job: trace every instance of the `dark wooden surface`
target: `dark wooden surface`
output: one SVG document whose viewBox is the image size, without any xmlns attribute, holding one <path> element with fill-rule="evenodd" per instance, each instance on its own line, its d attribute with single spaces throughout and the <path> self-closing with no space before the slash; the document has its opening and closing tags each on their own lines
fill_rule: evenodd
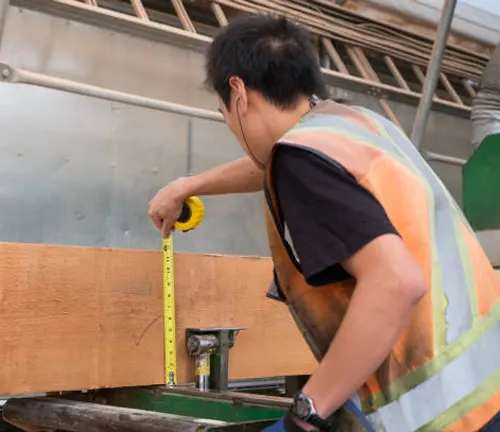
<svg viewBox="0 0 500 432">
<path fill-rule="evenodd" d="M 207 423 L 188 419 L 183 417 L 140 410 L 131 409 L 84 402 L 64 400 L 46 397 L 42 398 L 10 399 L 3 408 L 3 417 L 5 421 L 30 432 L 36 432 L 54 429 L 73 432 L 194 432 Z M 216 424 L 223 424 L 220 422 L 212 422 Z"/>
</svg>

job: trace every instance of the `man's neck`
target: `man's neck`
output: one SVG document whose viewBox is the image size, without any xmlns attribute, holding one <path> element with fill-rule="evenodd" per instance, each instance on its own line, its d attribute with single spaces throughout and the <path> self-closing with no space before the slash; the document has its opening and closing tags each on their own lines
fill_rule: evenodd
<svg viewBox="0 0 500 432">
<path fill-rule="evenodd" d="M 307 98 L 303 97 L 293 109 L 287 110 L 281 110 L 271 105 L 267 105 L 265 117 L 267 119 L 265 125 L 269 138 L 268 142 L 269 147 L 267 151 L 269 157 L 275 143 L 300 121 L 300 119 L 310 112 L 311 108 L 311 101 Z"/>
</svg>

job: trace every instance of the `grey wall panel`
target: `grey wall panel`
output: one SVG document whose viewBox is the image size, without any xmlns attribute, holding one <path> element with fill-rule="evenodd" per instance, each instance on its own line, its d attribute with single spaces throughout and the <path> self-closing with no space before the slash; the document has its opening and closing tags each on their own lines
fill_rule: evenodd
<svg viewBox="0 0 500 432">
<path fill-rule="evenodd" d="M 226 250 L 237 250 L 239 254 L 248 255 L 269 255 L 265 230 L 263 199 L 261 193 L 256 193 L 203 198 L 206 208 L 206 218 L 203 224 L 196 231 L 206 239 L 203 246 L 217 253 L 222 253 Z M 242 157 L 244 153 L 240 145 L 224 124 L 195 119 L 193 123 L 192 138 L 192 172 L 197 173 L 229 161 Z M 195 236 L 194 232 L 187 237 L 179 235 L 178 245 L 183 245 L 184 241 L 195 242 Z"/>
<path fill-rule="evenodd" d="M 41 14 L 37 12 L 11 7 L 8 14 L 0 57 L 15 66 L 56 76 L 128 92 L 204 108 L 216 108 L 216 104 L 212 96 L 204 87 L 204 59 L 200 53 L 172 45 L 157 43 L 104 29 Z"/>
<path fill-rule="evenodd" d="M 1 202 L 0 236 L 1 240 L 125 247 L 157 247 L 158 236 L 147 216 L 148 201 L 161 186 L 185 173 L 185 162 L 187 158 L 187 118 L 94 100 L 89 98 L 30 87 L 2 85 L 0 89 L 0 100 L 14 103 L 0 103 L 0 129 L 2 133 L 0 166 Z"/>
<path fill-rule="evenodd" d="M 0 182 L 2 189 L 0 228 L 1 226 L 1 240 L 43 242 L 47 237 L 58 243 L 66 236 L 81 241 L 90 224 L 94 230 L 93 237 L 101 239 L 99 243 L 104 243 L 105 229 L 104 213 L 98 211 L 109 201 L 109 188 L 102 186 L 110 184 L 109 149 L 110 133 L 103 135 L 101 127 L 111 119 L 111 113 L 104 103 L 96 104 L 90 100 L 79 100 L 77 104 L 66 104 L 67 96 L 40 89 L 1 85 L 0 90 L 0 129 L 2 133 L 0 167 Z M 90 128 L 87 122 L 93 120 L 95 127 Z M 73 107 L 73 114 L 69 114 L 69 106 Z M 88 117 L 93 111 L 96 116 Z M 74 117 L 75 111 L 79 117 Z"/>
<path fill-rule="evenodd" d="M 194 174 L 240 156 L 244 153 L 225 125 L 186 117 L 28 86 L 5 84 L 0 86 L 0 241 L 16 241 L 154 249 L 159 247 L 159 235 L 147 216 L 148 202 L 158 189 L 176 177 L 187 174 L 188 166 Z M 33 12 L 10 8 L 0 58 L 15 66 L 123 91 L 209 109 L 216 109 L 216 99 L 203 86 L 203 56 L 199 53 Z M 201 227 L 190 233 L 176 235 L 176 248 L 183 251 L 253 255 L 268 255 L 261 194 L 204 198 L 206 217 Z M 470 151 L 470 127 L 468 121 L 443 114 L 432 114 L 426 141 L 435 151 L 466 158 Z M 460 177 L 459 168 L 435 164 L 438 173 L 460 202 Z M 392 102 L 392 106 L 407 131 L 411 130 L 416 108 Z M 376 100 L 360 93 L 341 92 L 348 94 L 354 102 L 382 112 Z"/>
<path fill-rule="evenodd" d="M 438 113 L 433 113 L 429 120 L 428 129 L 425 141 L 426 148 L 431 147 L 433 152 L 445 154 L 464 159 L 468 159 L 472 153 L 472 122 L 465 120 L 459 120 L 449 115 Z M 462 167 L 442 164 L 443 163 L 432 162 L 430 164 L 450 191 L 460 205 L 462 204 Z"/>
</svg>

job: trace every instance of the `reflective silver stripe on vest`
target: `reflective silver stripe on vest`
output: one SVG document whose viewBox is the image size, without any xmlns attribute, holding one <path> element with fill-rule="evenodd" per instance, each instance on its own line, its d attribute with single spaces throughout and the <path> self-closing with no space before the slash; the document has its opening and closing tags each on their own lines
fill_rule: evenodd
<svg viewBox="0 0 500 432">
<path fill-rule="evenodd" d="M 395 127 L 380 115 L 356 107 L 357 110 L 366 112 L 368 117 L 372 118 L 385 126 L 392 140 L 377 135 L 358 126 L 350 121 L 338 116 L 326 114 L 312 114 L 307 117 L 285 136 L 282 141 L 286 142 L 289 136 L 292 144 L 294 132 L 307 131 L 311 133 L 315 130 L 341 134 L 345 133 L 354 135 L 367 144 L 372 145 L 391 155 L 397 155 L 409 168 L 418 173 L 426 180 L 434 195 L 434 219 L 435 235 L 433 240 L 438 255 L 441 278 L 441 285 L 443 292 L 447 299 L 446 316 L 446 343 L 451 344 L 472 327 L 473 321 L 467 286 L 467 281 L 460 254 L 453 221 L 457 217 L 455 203 L 442 183 L 418 152 L 410 141 L 394 130 Z"/>
<path fill-rule="evenodd" d="M 368 422 L 372 425 L 372 426 L 376 432 L 387 432 L 386 428 L 384 426 L 383 421 L 381 415 L 377 412 L 376 412 L 367 417 Z M 362 412 L 362 408 L 360 400 L 358 394 L 356 394 L 351 397 L 351 401 L 356 405 L 358 409 Z"/>
<path fill-rule="evenodd" d="M 447 343 L 451 344 L 472 328 L 473 316 L 467 283 L 467 278 L 456 240 L 456 235 L 452 220 L 466 220 L 462 211 L 433 169 L 428 165 L 410 140 L 405 137 L 397 128 L 385 118 L 375 113 L 368 114 L 382 124 L 389 135 L 394 141 L 394 149 L 403 150 L 405 155 L 410 158 L 414 166 L 426 179 L 434 194 L 435 204 L 435 236 L 441 267 L 441 276 L 442 288 L 448 302 L 446 310 L 447 334 Z M 474 284 L 473 291 L 476 291 L 475 280 L 469 281 Z M 385 142 L 382 138 L 380 141 Z"/>
<path fill-rule="evenodd" d="M 382 407 L 375 413 L 369 416 L 371 422 L 376 422 L 381 419 L 387 432 L 412 432 L 422 427 L 443 413 L 450 409 L 463 398 L 468 395 L 500 369 L 500 323 L 497 322 L 493 327 L 478 340 L 463 354 L 449 363 L 437 374 L 403 395 L 396 401 Z M 443 429 L 428 429 L 434 432 Z M 500 387 L 500 383 L 496 386 Z"/>
</svg>

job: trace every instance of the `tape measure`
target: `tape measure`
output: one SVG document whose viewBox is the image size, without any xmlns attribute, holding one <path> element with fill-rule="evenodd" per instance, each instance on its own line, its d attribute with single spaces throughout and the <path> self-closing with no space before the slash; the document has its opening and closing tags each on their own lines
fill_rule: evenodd
<svg viewBox="0 0 500 432">
<path fill-rule="evenodd" d="M 165 364 L 165 381 L 169 386 L 177 384 L 176 347 L 176 330 L 175 299 L 174 276 L 173 234 L 173 233 L 162 240 L 163 258 L 163 286 L 164 308 L 164 332 Z M 202 201 L 196 197 L 190 197 L 184 202 L 181 214 L 173 227 L 185 232 L 193 229 L 200 225 L 204 216 L 204 207 Z"/>
</svg>

